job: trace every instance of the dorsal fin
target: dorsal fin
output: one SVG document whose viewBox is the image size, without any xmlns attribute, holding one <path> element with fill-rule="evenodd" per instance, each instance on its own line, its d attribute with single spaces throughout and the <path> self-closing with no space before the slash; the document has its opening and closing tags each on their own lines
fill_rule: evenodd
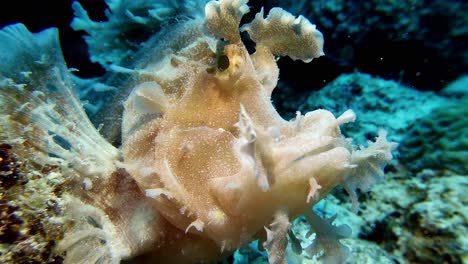
<svg viewBox="0 0 468 264">
<path fill-rule="evenodd" d="M 62 166 L 73 170 L 83 177 L 106 177 L 115 171 L 115 163 L 119 155 L 117 149 L 104 140 L 89 120 L 73 91 L 73 83 L 62 55 L 57 32 L 54 28 L 37 33 L 32 33 L 22 24 L 14 24 L 0 30 L 0 95 L 0 102 L 11 136 L 10 141 L 15 139 L 19 142 L 27 141 L 27 145 L 31 147 L 35 161 L 41 164 L 53 164 Z"/>
</svg>

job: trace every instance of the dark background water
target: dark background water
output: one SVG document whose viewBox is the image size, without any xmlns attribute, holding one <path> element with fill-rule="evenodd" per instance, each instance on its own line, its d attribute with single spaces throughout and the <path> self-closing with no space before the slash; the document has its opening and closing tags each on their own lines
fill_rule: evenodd
<svg viewBox="0 0 468 264">
<path fill-rule="evenodd" d="M 298 13 L 315 17 L 309 17 L 325 35 L 325 51 L 327 56 L 317 59 L 312 63 L 306 64 L 285 58 L 279 61 L 281 72 L 280 79 L 286 82 L 298 93 L 319 89 L 334 79 L 342 73 L 347 73 L 357 70 L 401 82 L 420 90 L 440 90 L 449 82 L 457 78 L 461 72 L 467 72 L 466 66 L 455 62 L 463 60 L 462 54 L 454 54 L 453 59 L 448 60 L 439 56 L 442 52 L 448 53 L 447 49 L 441 50 L 436 47 L 428 47 L 427 42 L 432 40 L 421 41 L 417 39 L 413 39 L 404 32 L 400 34 L 389 36 L 388 32 L 384 32 L 368 28 L 362 28 L 363 33 L 358 36 L 337 36 L 337 30 L 321 24 L 323 19 L 313 18 L 318 17 L 309 8 L 305 8 Z M 36 32 L 49 27 L 58 27 L 64 55 L 69 67 L 78 68 L 80 76 L 87 77 L 100 75 L 104 72 L 99 65 L 90 63 L 86 45 L 82 38 L 84 32 L 75 32 L 69 26 L 73 17 L 72 0 L 51 1 L 10 1 L 8 5 L 3 5 L 0 10 L 0 26 L 18 22 L 24 23 L 31 31 Z M 443 16 L 444 12 L 435 12 L 422 15 L 421 30 L 431 30 L 439 35 L 448 30 L 450 14 Z M 88 12 L 91 19 L 98 21 L 106 21 L 104 11 L 106 7 L 105 1 L 91 0 L 81 0 L 79 1 Z M 331 21 L 338 15 L 343 15 L 358 21 L 367 16 L 363 11 L 361 6 L 367 1 L 354 1 L 348 9 L 349 14 L 321 14 L 320 18 L 325 17 Z M 270 8 L 276 5 L 275 1 L 258 0 L 249 2 L 252 12 L 244 18 L 245 22 L 251 18 L 264 5 L 266 14 Z M 461 49 L 468 47 L 466 35 L 453 40 L 452 47 Z M 378 23 L 389 23 L 388 14 L 380 15 Z M 319 5 L 323 5 L 322 1 L 313 1 Z M 310 73 L 305 76 L 303 72 Z M 454 3 L 458 1 L 449 1 Z"/>
</svg>

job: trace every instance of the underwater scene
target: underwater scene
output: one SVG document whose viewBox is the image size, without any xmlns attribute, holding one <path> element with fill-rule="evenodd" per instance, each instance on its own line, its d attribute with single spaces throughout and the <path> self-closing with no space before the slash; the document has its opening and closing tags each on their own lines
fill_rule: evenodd
<svg viewBox="0 0 468 264">
<path fill-rule="evenodd" d="M 468 1 L 456 0 L 348 1 L 328 0 L 66 0 L 58 1 L 17 1 L 0 9 L 0 263 L 137 264 L 141 263 L 342 264 L 468 263 Z"/>
</svg>

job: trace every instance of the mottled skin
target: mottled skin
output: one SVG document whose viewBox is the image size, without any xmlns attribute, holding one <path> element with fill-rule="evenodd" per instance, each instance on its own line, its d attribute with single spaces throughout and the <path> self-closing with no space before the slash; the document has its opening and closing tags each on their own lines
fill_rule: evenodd
<svg viewBox="0 0 468 264">
<path fill-rule="evenodd" d="M 259 46 L 254 54 L 250 55 L 240 39 L 236 43 L 223 42 L 208 32 L 188 47 L 174 54 L 169 54 L 155 65 L 149 64 L 144 70 L 144 82 L 137 85 L 126 102 L 123 118 L 123 155 L 126 169 L 152 199 L 151 205 L 178 231 L 167 232 L 160 252 L 180 252 L 189 259 L 198 259 L 201 252 L 210 256 L 217 256 L 224 250 L 230 251 L 264 234 L 263 226 L 270 224 L 277 210 L 286 208 L 292 217 L 301 214 L 345 177 L 350 159 L 350 145 L 341 137 L 338 125 L 351 119 L 336 120 L 331 113 L 321 110 L 309 113 L 290 122 L 283 120 L 272 106 L 270 96 L 278 78 L 278 70 L 274 56 L 266 46 Z M 308 204 L 306 200 L 310 190 L 309 180 L 313 176 L 322 188 L 316 198 Z M 190 223 L 201 225 L 198 229 Z"/>
</svg>

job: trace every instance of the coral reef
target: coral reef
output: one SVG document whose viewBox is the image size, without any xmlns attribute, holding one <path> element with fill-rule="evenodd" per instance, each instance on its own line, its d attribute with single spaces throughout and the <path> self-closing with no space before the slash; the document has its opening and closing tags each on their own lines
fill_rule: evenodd
<svg viewBox="0 0 468 264">
<path fill-rule="evenodd" d="M 403 141 L 400 151 L 402 156 L 401 160 L 412 172 L 418 172 L 424 169 L 447 170 L 464 175 L 468 175 L 468 122 L 467 118 L 459 118 L 468 115 L 468 108 L 467 110 L 468 99 L 462 100 L 453 100 L 449 103 L 442 105 L 435 109 L 421 120 L 417 126 L 413 124 L 409 127 L 409 131 Z"/>
<path fill-rule="evenodd" d="M 349 226 L 332 226 L 333 218 L 324 220 L 309 209 L 338 185 L 345 186 L 355 206 L 357 202 L 356 190 L 368 191 L 372 185 L 383 177 L 383 170 L 397 144 L 386 141 L 386 131 L 380 130 L 374 143 L 369 140 L 368 147 L 354 148 L 350 139 L 341 136 L 340 125 L 354 121 L 355 113 L 348 109 L 336 117 L 325 109 L 312 111 L 288 121 L 282 119 L 271 104 L 270 96 L 277 83 L 279 71 L 275 56 L 286 56 L 306 62 L 323 55 L 323 36 L 304 16 L 297 18 L 280 8 L 272 8 L 265 19 L 262 11 L 249 23 L 238 28 L 243 15 L 249 12 L 246 0 L 209 1 L 204 8 L 204 16 L 194 16 L 168 28 L 164 38 L 157 34 L 146 41 L 137 53 L 123 55 L 134 62 L 125 65 L 105 50 L 95 49 L 109 62 L 108 69 L 126 78 L 121 79 L 122 94 L 129 96 L 125 99 L 121 130 L 122 148 L 116 148 L 103 138 L 87 117 L 73 89 L 75 83 L 81 83 L 70 75 L 61 54 L 56 29 L 49 29 L 32 35 L 21 23 L 0 30 L 0 102 L 4 108 L 2 115 L 2 131 L 7 131 L 2 139 L 14 149 L 24 150 L 21 156 L 43 168 L 53 168 L 27 180 L 26 189 L 40 188 L 29 195 L 33 213 L 47 212 L 46 205 L 55 195 L 63 196 L 60 201 L 63 237 L 55 250 L 65 255 L 65 263 L 117 263 L 123 259 L 133 258 L 141 263 L 190 263 L 216 261 L 256 239 L 266 248 L 273 263 L 285 263 L 288 241 L 297 253 L 303 250 L 290 228 L 289 220 L 304 214 L 316 238 L 305 250 L 311 255 L 322 254 L 319 258 L 328 263 L 341 263 L 349 254 L 349 250 L 338 241 L 351 235 Z M 92 23 L 78 3 L 74 5 L 79 17 L 74 23 L 76 28 L 85 28 L 85 24 L 98 28 L 115 29 L 126 1 L 110 1 L 110 8 L 117 13 L 104 24 Z M 123 25 L 146 22 L 145 17 L 132 11 L 133 4 L 128 4 Z M 256 44 L 255 52 L 250 54 L 242 42 L 239 31 L 245 31 Z M 148 17 L 151 22 L 162 14 L 176 12 L 153 5 Z M 99 45 L 100 35 L 92 34 L 87 42 Z M 66 192 L 57 194 L 56 187 L 65 182 Z M 11 201 L 21 201 L 21 197 L 11 197 Z M 55 217 L 44 215 L 51 222 Z M 104 79 L 104 86 L 112 82 Z"/>
<path fill-rule="evenodd" d="M 28 156 L 21 151 L 6 143 L 0 143 L 0 263 L 62 263 L 64 257 L 53 250 L 63 237 L 65 228 L 63 218 L 63 203 L 62 196 L 65 191 L 63 185 L 65 181 L 58 167 L 42 166 L 32 163 Z M 4 132 L 0 129 L 0 142 L 8 140 Z"/>
<path fill-rule="evenodd" d="M 411 263 L 433 262 L 438 263 L 466 263 L 466 250 L 468 246 L 465 236 L 467 229 L 466 221 L 467 217 L 465 207 L 467 197 L 463 193 L 468 185 L 465 175 L 447 174 L 439 175 L 430 170 L 425 170 L 414 177 L 409 178 L 403 174 L 398 174 L 388 179 L 383 185 L 376 186 L 375 193 L 371 194 L 367 201 L 363 202 L 363 210 L 361 216 L 366 220 L 359 233 L 360 238 L 377 243 L 394 256 Z M 399 191 L 388 192 L 388 188 Z"/>
</svg>

